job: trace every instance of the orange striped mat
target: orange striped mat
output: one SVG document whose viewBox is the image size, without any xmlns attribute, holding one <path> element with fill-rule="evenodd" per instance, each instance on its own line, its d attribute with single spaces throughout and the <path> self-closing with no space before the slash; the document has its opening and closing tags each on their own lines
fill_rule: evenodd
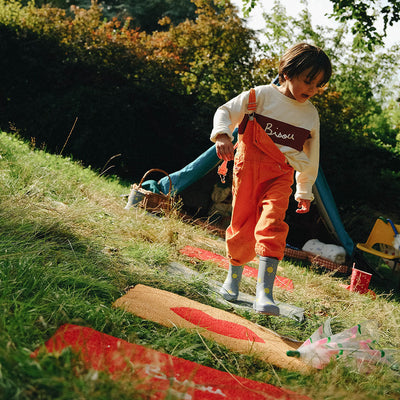
<svg viewBox="0 0 400 400">
<path fill-rule="evenodd" d="M 119 307 L 140 317 L 171 327 L 175 326 L 196 331 L 206 338 L 214 340 L 234 351 L 246 354 L 253 354 L 266 362 L 285 369 L 306 372 L 310 370 L 308 366 L 299 360 L 286 355 L 287 350 L 296 350 L 302 343 L 280 337 L 276 333 L 235 314 L 203 304 L 169 292 L 143 285 L 137 285 L 114 303 L 114 307 Z"/>
</svg>

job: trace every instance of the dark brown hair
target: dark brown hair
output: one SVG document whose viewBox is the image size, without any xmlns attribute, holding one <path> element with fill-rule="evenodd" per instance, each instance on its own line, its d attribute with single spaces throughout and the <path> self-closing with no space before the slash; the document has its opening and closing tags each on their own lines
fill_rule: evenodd
<svg viewBox="0 0 400 400">
<path fill-rule="evenodd" d="M 283 55 L 280 61 L 279 70 L 279 82 L 282 84 L 285 80 L 284 75 L 291 79 L 292 78 L 298 76 L 307 69 L 311 69 L 307 77 L 312 80 L 322 71 L 324 75 L 323 80 L 320 84 L 321 87 L 328 82 L 332 73 L 332 67 L 329 58 L 321 48 L 305 43 L 299 43 L 287 50 Z"/>
</svg>

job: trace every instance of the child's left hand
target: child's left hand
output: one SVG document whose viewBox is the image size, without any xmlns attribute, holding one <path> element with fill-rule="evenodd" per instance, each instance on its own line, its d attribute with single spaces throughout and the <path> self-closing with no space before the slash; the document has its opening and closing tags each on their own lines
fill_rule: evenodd
<svg viewBox="0 0 400 400">
<path fill-rule="evenodd" d="M 300 213 L 300 214 L 309 212 L 310 208 L 311 201 L 309 200 L 303 199 L 299 199 L 298 202 L 298 207 L 296 211 L 296 213 Z"/>
</svg>

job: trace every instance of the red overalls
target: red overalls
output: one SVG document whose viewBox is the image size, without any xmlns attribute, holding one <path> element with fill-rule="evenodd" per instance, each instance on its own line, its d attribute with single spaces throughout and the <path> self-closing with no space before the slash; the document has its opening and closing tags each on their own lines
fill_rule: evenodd
<svg viewBox="0 0 400 400">
<path fill-rule="evenodd" d="M 280 260 L 283 258 L 287 235 L 289 228 L 284 221 L 293 182 L 293 168 L 286 162 L 286 158 L 262 127 L 257 122 L 251 115 L 243 133 L 239 135 L 239 143 L 235 157 L 234 165 L 232 190 L 233 198 L 231 223 L 226 232 L 226 243 L 228 256 L 232 265 L 242 265 L 254 259 L 255 255 L 274 257 Z M 249 100 L 249 111 L 255 111 L 255 93 L 252 89 Z"/>
</svg>

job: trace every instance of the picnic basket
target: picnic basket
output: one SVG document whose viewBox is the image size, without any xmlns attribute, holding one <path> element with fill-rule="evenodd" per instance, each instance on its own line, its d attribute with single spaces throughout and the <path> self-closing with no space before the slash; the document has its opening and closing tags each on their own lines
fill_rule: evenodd
<svg viewBox="0 0 400 400">
<path fill-rule="evenodd" d="M 173 203 L 173 198 L 171 197 L 172 185 L 172 181 L 168 173 L 161 169 L 154 168 L 147 171 L 143 176 L 141 180 L 138 185 L 134 183 L 131 187 L 131 192 L 128 199 L 128 205 L 124 208 L 129 208 L 133 205 L 138 206 L 143 208 L 147 211 L 155 213 L 170 213 Z M 153 172 L 159 172 L 165 174 L 169 179 L 169 191 L 167 194 L 161 193 L 156 193 L 149 190 L 144 189 L 142 185 L 146 178 Z"/>
</svg>

